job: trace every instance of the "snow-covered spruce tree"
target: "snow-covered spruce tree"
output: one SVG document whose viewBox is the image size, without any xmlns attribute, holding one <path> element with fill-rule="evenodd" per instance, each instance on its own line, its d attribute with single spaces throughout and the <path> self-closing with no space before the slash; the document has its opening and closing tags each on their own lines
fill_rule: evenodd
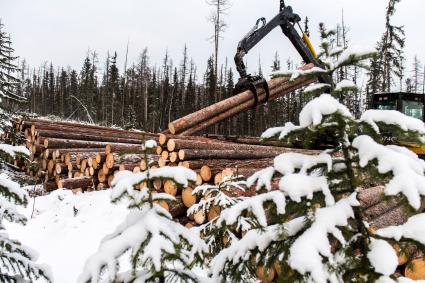
<svg viewBox="0 0 425 283">
<path fill-rule="evenodd" d="M 196 219 L 198 217 L 208 219 L 208 222 L 199 228 L 200 234 L 207 244 L 209 248 L 209 255 L 214 256 L 224 248 L 228 246 L 236 239 L 240 239 L 242 234 L 249 230 L 251 226 L 248 219 L 243 219 L 247 221 L 242 225 L 236 227 L 224 226 L 217 222 L 221 211 L 234 205 L 243 199 L 240 195 L 245 192 L 246 182 L 242 176 L 230 175 L 224 177 L 218 185 L 202 185 L 194 189 L 193 194 L 201 197 L 200 202 L 192 206 L 187 212 L 188 216 L 192 216 Z"/>
<path fill-rule="evenodd" d="M 4 25 L 0 22 L 0 100 L 11 100 L 21 102 L 26 99 L 18 95 L 18 89 L 20 84 L 19 73 L 19 67 L 13 62 L 18 58 L 13 55 L 14 50 L 11 46 L 11 42 L 10 37 L 4 30 Z M 4 104 L 4 102 L 1 103 Z"/>
<path fill-rule="evenodd" d="M 14 146 L 0 142 L 0 245 L 0 282 L 25 282 L 26 279 L 32 282 L 43 277 L 48 282 L 50 282 L 48 269 L 40 265 L 34 264 L 37 257 L 34 251 L 24 246 L 18 241 L 10 239 L 5 229 L 4 221 L 26 224 L 27 219 L 17 211 L 17 205 L 27 206 L 28 193 L 22 189 L 20 185 L 9 177 L 7 163 L 11 163 L 18 158 L 27 158 L 30 153 L 24 146 Z M 13 125 L 12 120 L 12 116 L 4 110 L 4 105 L 6 100 L 22 101 L 23 99 L 17 93 L 19 81 L 14 75 L 19 69 L 12 63 L 17 57 L 13 57 L 10 39 L 4 31 L 2 23 L 0 21 L 0 136 L 6 132 L 13 133 L 10 129 Z M 8 142 L 16 144 L 21 144 L 20 136 L 9 136 Z"/>
<path fill-rule="evenodd" d="M 273 166 L 260 171 L 248 179 L 248 186 L 256 185 L 259 195 L 247 199 L 223 211 L 218 222 L 228 226 L 236 225 L 241 218 L 248 214 L 253 215 L 262 227 L 248 231 L 240 241 L 234 242 L 215 257 L 211 265 L 212 276 L 216 282 L 253 282 L 258 278 L 267 282 L 411 282 L 406 278 L 397 278 L 398 255 L 407 254 L 409 262 L 413 259 L 409 251 L 412 247 L 424 251 L 425 243 L 423 228 L 425 224 L 425 214 L 422 213 L 425 193 L 425 162 L 403 147 L 382 145 L 379 135 L 383 128 L 391 127 L 398 129 L 393 133 L 425 143 L 425 128 L 423 122 L 393 111 L 369 110 L 357 121 L 345 106 L 341 104 L 330 94 L 323 94 L 307 104 L 300 114 L 300 126 L 287 123 L 284 127 L 269 129 L 263 134 L 263 138 L 277 137 L 285 143 L 292 143 L 292 139 L 304 138 L 306 144 L 323 139 L 327 146 L 331 140 L 332 146 L 318 155 L 308 155 L 289 153 L 275 157 Z M 364 210 L 358 198 L 359 192 L 375 185 L 385 185 L 383 200 L 392 201 L 405 208 L 411 217 L 405 225 L 380 229 L 371 226 L 364 218 Z M 348 50 L 341 53 L 339 61 L 335 64 L 328 63 L 329 70 L 297 71 L 291 77 L 309 76 L 313 73 L 331 73 L 339 67 L 349 64 L 359 64 L 370 56 L 371 52 Z M 338 98 L 354 87 L 351 82 L 325 86 Z M 318 91 L 326 87 L 320 84 L 308 88 L 307 92 Z"/>
<path fill-rule="evenodd" d="M 17 205 L 27 206 L 28 193 L 23 190 L 19 184 L 14 181 L 5 173 L 0 173 L 0 282 L 29 282 L 33 282 L 38 279 L 43 278 L 49 283 L 51 277 L 47 268 L 43 266 L 36 264 L 37 254 L 29 248 L 24 246 L 18 241 L 9 238 L 4 226 L 4 221 L 25 224 L 27 220 L 24 216 L 17 211 Z M 0 169 L 3 171 L 8 169 L 5 166 L 5 161 L 11 161 L 22 155 L 27 156 L 29 153 L 25 147 L 19 146 L 14 146 L 0 143 Z"/>
<path fill-rule="evenodd" d="M 149 168 L 146 172 L 136 173 L 126 171 L 120 172 L 113 180 L 112 201 L 117 202 L 125 198 L 130 201 L 129 206 L 130 212 L 125 221 L 111 234 L 104 238 L 97 253 L 90 257 L 87 261 L 83 272 L 79 278 L 79 282 L 84 283 L 90 282 L 95 283 L 100 281 L 105 282 L 198 282 L 198 278 L 191 270 L 195 262 L 202 262 L 203 254 L 207 252 L 207 247 L 197 234 L 174 221 L 168 211 L 161 206 L 161 202 L 173 202 L 176 198 L 164 193 L 155 193 L 153 183 L 157 179 L 174 181 L 180 187 L 186 187 L 191 183 L 196 181 L 196 173 L 187 168 L 179 167 L 164 167 L 156 169 Z M 118 260 L 128 251 L 130 255 L 131 271 L 121 272 Z M 145 144 L 145 152 L 156 147 L 156 143 L 148 140 Z"/>
</svg>

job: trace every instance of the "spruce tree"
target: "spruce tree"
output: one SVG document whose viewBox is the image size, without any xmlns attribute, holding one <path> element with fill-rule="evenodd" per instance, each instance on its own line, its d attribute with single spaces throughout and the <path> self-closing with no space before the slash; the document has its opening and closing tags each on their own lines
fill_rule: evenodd
<svg viewBox="0 0 425 283">
<path fill-rule="evenodd" d="M 6 100 L 22 102 L 26 99 L 18 94 L 18 90 L 21 82 L 19 78 L 19 72 L 20 70 L 18 66 L 15 62 L 18 57 L 13 56 L 14 50 L 11 46 L 11 41 L 10 37 L 4 30 L 4 26 L 0 19 L 0 100 Z M 5 102 L 2 102 L 3 106 L 5 105 Z"/>
<path fill-rule="evenodd" d="M 47 268 L 34 263 L 37 257 L 34 251 L 26 247 L 22 246 L 20 242 L 9 238 L 4 225 L 6 221 L 16 223 L 25 224 L 27 220 L 22 214 L 18 212 L 17 206 L 26 206 L 28 203 L 28 194 L 22 187 L 6 173 L 10 170 L 8 164 L 19 158 L 29 158 L 30 152 L 23 146 L 12 146 L 11 144 L 23 144 L 23 136 L 13 136 L 9 137 L 8 145 L 0 141 L 0 176 L 0 282 L 25 282 L 25 280 L 29 280 L 33 282 L 38 279 L 43 278 L 50 283 L 50 276 Z M 20 81 L 17 76 L 18 68 L 13 62 L 18 58 L 13 56 L 10 39 L 3 30 L 3 26 L 0 21 L 0 135 L 11 131 L 13 115 L 4 110 L 5 100 L 11 100 L 15 102 L 21 102 L 26 99 L 18 94 Z"/>
<path fill-rule="evenodd" d="M 377 45 L 377 56 L 372 61 L 368 87 L 372 93 L 376 93 L 375 89 L 379 86 L 380 87 L 379 91 L 384 92 L 390 92 L 393 85 L 402 79 L 404 70 L 404 53 L 403 49 L 405 45 L 405 32 L 403 26 L 397 26 L 392 23 L 392 19 L 396 11 L 396 4 L 400 2 L 400 0 L 389 0 L 386 10 L 386 20 L 385 31 Z"/>
<path fill-rule="evenodd" d="M 199 282 L 198 276 L 191 271 L 195 262 L 203 262 L 203 256 L 207 251 L 207 247 L 197 234 L 178 223 L 174 222 L 171 215 L 164 207 L 168 207 L 168 203 L 172 203 L 176 199 L 168 194 L 156 192 L 153 185 L 154 180 L 172 180 L 180 189 L 196 181 L 196 173 L 189 169 L 181 167 L 164 167 L 155 169 L 149 168 L 146 172 L 136 173 L 125 171 L 118 174 L 114 179 L 113 184 L 112 199 L 114 203 L 124 199 L 128 199 L 130 212 L 125 221 L 111 234 L 104 238 L 97 253 L 88 259 L 83 272 L 78 279 L 81 283 L 109 282 Z M 131 271 L 122 271 L 119 267 L 119 260 L 128 250 L 131 255 Z M 156 141 L 146 141 L 144 147 L 146 164 L 150 164 L 147 153 L 156 148 Z"/>
<path fill-rule="evenodd" d="M 348 95 L 355 85 L 345 81 L 325 86 L 331 94 L 323 93 L 324 85 L 317 84 L 306 89 L 307 93 L 322 94 L 306 104 L 300 114 L 300 125 L 288 123 L 283 127 L 269 129 L 261 136 L 265 139 L 277 138 L 284 144 L 302 142 L 306 144 L 326 144 L 328 149 L 316 155 L 307 155 L 296 153 L 286 153 L 276 157 L 272 166 L 258 172 L 248 179 L 248 186 L 255 185 L 258 195 L 247 199 L 223 211 L 217 222 L 230 229 L 234 228 L 246 217 L 256 218 L 256 225 L 239 241 L 222 250 L 214 259 L 211 265 L 214 282 L 252 282 L 257 278 L 267 282 L 410 282 L 405 278 L 398 279 L 397 269 L 400 259 L 405 254 L 408 269 L 414 258 L 412 250 L 425 251 L 425 240 L 423 230 L 425 219 L 423 212 L 425 200 L 425 162 L 403 147 L 383 145 L 382 133 L 390 129 L 397 139 L 420 143 L 425 143 L 425 127 L 422 121 L 406 116 L 398 111 L 372 110 L 366 111 L 359 120 L 355 119 L 346 107 L 336 99 Z M 385 186 L 377 195 L 383 206 L 394 204 L 409 217 L 407 224 L 390 218 L 386 225 L 369 218 L 360 196 L 370 188 L 379 185 Z M 291 79 L 322 74 L 331 74 L 346 66 L 361 65 L 374 54 L 364 49 L 348 49 L 341 53 L 337 62 L 326 60 L 326 69 L 292 72 Z"/>
</svg>

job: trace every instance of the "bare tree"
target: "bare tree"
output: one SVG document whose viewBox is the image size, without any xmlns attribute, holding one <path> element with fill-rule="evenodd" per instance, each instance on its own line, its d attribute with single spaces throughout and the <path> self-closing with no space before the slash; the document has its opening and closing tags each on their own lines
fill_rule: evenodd
<svg viewBox="0 0 425 283">
<path fill-rule="evenodd" d="M 207 0 L 207 4 L 213 6 L 214 8 L 208 20 L 213 24 L 214 28 L 214 34 L 211 38 L 214 43 L 214 72 L 217 78 L 218 70 L 218 62 L 219 46 L 219 42 L 222 37 L 221 35 L 225 30 L 227 26 L 223 19 L 224 15 L 226 15 L 226 11 L 230 8 L 230 0 Z"/>
</svg>

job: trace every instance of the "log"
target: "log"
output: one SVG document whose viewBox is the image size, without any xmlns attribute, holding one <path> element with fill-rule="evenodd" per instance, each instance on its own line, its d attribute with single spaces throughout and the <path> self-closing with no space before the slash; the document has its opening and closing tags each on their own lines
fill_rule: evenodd
<svg viewBox="0 0 425 283">
<path fill-rule="evenodd" d="M 171 180 L 167 180 L 163 183 L 164 191 L 164 192 L 170 195 L 175 196 L 177 195 L 177 188 L 176 184 L 172 181 Z"/>
<path fill-rule="evenodd" d="M 240 104 L 209 119 L 204 120 L 204 121 L 186 129 L 180 132 L 180 135 L 185 136 L 189 136 L 194 134 L 205 129 L 237 114 L 251 109 L 254 105 L 254 99 L 247 101 Z M 293 82 L 284 84 L 280 87 L 275 88 L 270 90 L 270 96 L 269 100 L 272 100 L 290 93 L 304 86 L 306 86 L 316 81 L 316 79 L 310 79 L 308 80 L 304 79 L 300 79 Z M 259 101 L 264 101 L 265 97 L 264 92 L 259 95 Z M 252 93 L 249 91 L 250 95 Z M 264 104 L 260 102 L 259 104 Z"/>
<path fill-rule="evenodd" d="M 259 145 L 268 146 L 281 146 L 283 142 L 276 140 L 267 140 L 263 141 L 258 137 L 247 136 L 225 135 L 210 134 L 206 134 L 205 137 L 212 139 L 214 139 L 220 141 L 224 141 L 241 144 Z"/>
<path fill-rule="evenodd" d="M 86 188 L 94 186 L 94 181 L 92 177 L 81 177 L 79 178 L 67 179 L 59 180 L 57 183 L 58 188 L 74 189 L 79 188 Z"/>
<path fill-rule="evenodd" d="M 134 144 L 118 143 L 113 143 L 93 141 L 62 139 L 51 138 L 49 139 L 45 139 L 44 142 L 47 143 L 47 147 L 59 149 L 59 148 L 63 149 L 76 148 L 104 148 L 108 146 L 111 147 L 112 151 L 115 152 L 125 151 L 126 152 L 142 152 L 142 148 L 141 145 Z"/>
<path fill-rule="evenodd" d="M 212 178 L 212 171 L 210 167 L 206 165 L 201 166 L 200 175 L 203 181 L 205 182 L 209 182 Z"/>
<path fill-rule="evenodd" d="M 171 215 L 174 219 L 177 218 L 179 218 L 185 216 L 187 211 L 187 208 L 183 202 L 181 195 L 176 197 L 176 201 L 171 203 L 171 207 L 169 211 Z"/>
<path fill-rule="evenodd" d="M 192 195 L 193 189 L 189 187 L 185 188 L 184 188 L 182 192 L 182 200 L 184 204 L 187 208 L 189 208 L 196 203 L 197 199 L 198 198 L 194 195 Z"/>
<path fill-rule="evenodd" d="M 125 137 L 135 139 L 141 139 L 143 135 L 147 139 L 157 139 L 158 134 L 149 133 L 138 131 L 131 131 L 96 125 L 82 124 L 78 124 L 73 122 L 55 121 L 35 118 L 37 119 L 29 119 L 23 122 L 23 129 L 31 127 L 31 133 L 34 134 L 36 128 L 38 132 L 40 129 L 51 130 L 57 130 L 59 129 L 77 133 L 97 133 L 95 132 L 106 134 L 111 137 L 111 136 L 120 137 Z"/>
<path fill-rule="evenodd" d="M 179 160 L 186 160 L 209 159 L 234 159 L 239 160 L 250 159 L 254 159 L 273 158 L 277 156 L 276 152 L 270 151 L 266 148 L 260 151 L 258 150 L 208 150 L 200 149 L 202 150 L 192 149 L 185 149 L 179 150 L 178 155 Z M 171 162 L 173 160 L 170 158 Z"/>
<path fill-rule="evenodd" d="M 167 149 L 169 152 L 178 151 L 183 149 L 204 150 L 222 150 L 245 151 L 260 151 L 264 152 L 267 151 L 272 153 L 276 156 L 283 153 L 293 152 L 297 153 L 301 153 L 311 155 L 321 154 L 319 150 L 310 150 L 289 148 L 277 147 L 264 146 L 256 145 L 250 145 L 231 143 L 220 143 L 210 142 L 191 140 L 178 140 L 170 139 L 167 143 Z"/>
<path fill-rule="evenodd" d="M 360 203 L 363 208 L 368 208 L 377 204 L 381 202 L 384 198 L 384 193 L 385 187 L 383 186 L 376 186 L 376 187 L 361 189 L 359 193 L 358 194 L 358 199 Z"/>
<path fill-rule="evenodd" d="M 106 132 L 100 131 L 92 132 L 88 133 L 74 132 L 55 130 L 45 129 L 40 129 L 38 130 L 40 137 L 40 141 L 44 141 L 46 138 L 69 139 L 79 140 L 96 141 L 104 142 L 121 143 L 139 144 L 143 144 L 145 142 L 141 138 L 137 139 L 133 138 L 127 138 L 123 133 L 122 137 L 110 136 Z"/>
<path fill-rule="evenodd" d="M 212 160 L 197 160 L 189 161 L 189 168 L 193 170 L 198 170 L 207 164 L 211 169 L 215 171 L 220 170 L 220 172 L 227 168 L 236 169 L 236 168 L 240 169 L 245 168 L 256 168 L 256 172 L 262 169 L 273 165 L 274 159 L 265 159 L 247 160 L 226 160 L 222 159 Z"/>
<path fill-rule="evenodd" d="M 196 224 L 201 225 L 205 223 L 206 219 L 206 218 L 205 214 L 203 210 L 200 210 L 193 214 L 193 217 Z"/>
<path fill-rule="evenodd" d="M 425 280 L 425 260 L 423 259 L 414 259 L 411 263 L 411 264 L 406 267 L 405 272 L 405 276 L 413 280 Z"/>
<path fill-rule="evenodd" d="M 52 157 L 52 153 L 56 151 L 59 151 L 60 155 L 64 155 L 71 154 L 69 155 L 83 154 L 83 153 L 92 156 L 90 155 L 95 155 L 99 153 L 103 153 L 104 152 L 104 148 L 65 148 L 61 149 L 55 148 L 48 148 L 43 151 L 43 159 L 47 159 Z"/>
<path fill-rule="evenodd" d="M 173 134 L 180 133 L 185 130 L 198 124 L 219 114 L 228 110 L 236 107 L 247 101 L 252 101 L 251 105 L 255 102 L 252 94 L 249 90 L 239 94 L 231 97 L 209 106 L 196 112 L 190 114 L 175 121 L 171 122 L 168 126 L 168 130 Z M 279 85 L 288 81 L 288 78 L 280 78 L 272 80 L 268 83 L 270 91 Z M 314 67 L 311 63 L 310 65 L 306 66 L 305 69 L 308 69 Z M 264 94 L 264 90 L 260 90 L 258 95 Z"/>
</svg>

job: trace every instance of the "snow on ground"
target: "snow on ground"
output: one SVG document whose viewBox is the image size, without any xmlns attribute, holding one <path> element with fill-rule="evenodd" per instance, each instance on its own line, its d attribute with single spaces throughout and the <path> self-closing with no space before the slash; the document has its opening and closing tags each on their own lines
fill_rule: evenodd
<svg viewBox="0 0 425 283">
<path fill-rule="evenodd" d="M 129 212 L 125 201 L 118 204 L 111 204 L 111 190 L 80 194 L 74 194 L 70 191 L 64 190 L 57 190 L 49 195 L 35 198 L 35 202 L 33 218 L 31 219 L 32 210 L 34 203 L 34 199 L 30 199 L 27 207 L 22 212 L 28 219 L 28 224 L 24 226 L 7 223 L 6 228 L 12 239 L 17 239 L 38 252 L 40 256 L 38 262 L 49 265 L 54 277 L 54 282 L 65 283 L 75 283 L 88 257 L 96 252 L 103 237 L 114 231 L 117 226 L 123 222 Z"/>
</svg>

